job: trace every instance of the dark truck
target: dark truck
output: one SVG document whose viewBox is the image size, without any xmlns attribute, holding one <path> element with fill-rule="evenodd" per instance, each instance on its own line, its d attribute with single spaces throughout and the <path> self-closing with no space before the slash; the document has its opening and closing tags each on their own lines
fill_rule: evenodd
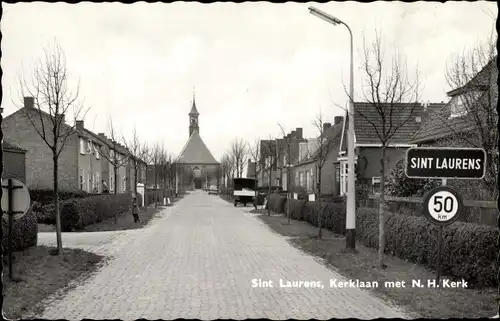
<svg viewBox="0 0 500 321">
<path fill-rule="evenodd" d="M 255 198 L 255 193 L 256 180 L 249 178 L 233 178 L 233 186 L 234 206 L 237 206 L 238 202 L 244 204 L 245 207 L 247 203 L 253 203 Z"/>
</svg>

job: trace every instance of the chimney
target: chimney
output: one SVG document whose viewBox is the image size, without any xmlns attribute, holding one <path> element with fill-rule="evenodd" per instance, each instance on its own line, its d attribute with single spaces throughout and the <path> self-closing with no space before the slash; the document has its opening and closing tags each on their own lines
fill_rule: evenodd
<svg viewBox="0 0 500 321">
<path fill-rule="evenodd" d="M 76 128 L 79 129 L 83 130 L 84 128 L 84 121 L 82 120 L 77 120 L 76 123 Z"/>
<path fill-rule="evenodd" d="M 324 132 L 329 128 L 331 127 L 331 123 L 325 122 L 323 125 L 323 132 Z"/>
<path fill-rule="evenodd" d="M 342 123 L 343 121 L 343 116 L 335 116 L 334 119 L 334 125 L 337 125 Z"/>
<path fill-rule="evenodd" d="M 296 128 L 296 136 L 297 134 L 296 138 L 302 139 L 303 137 L 303 129 L 301 128 Z"/>
<path fill-rule="evenodd" d="M 296 130 L 292 130 L 290 134 L 291 137 L 295 138 L 297 134 Z"/>
<path fill-rule="evenodd" d="M 34 98 L 32 97 L 24 97 L 24 108 L 29 109 L 33 109 L 34 107 Z"/>
</svg>

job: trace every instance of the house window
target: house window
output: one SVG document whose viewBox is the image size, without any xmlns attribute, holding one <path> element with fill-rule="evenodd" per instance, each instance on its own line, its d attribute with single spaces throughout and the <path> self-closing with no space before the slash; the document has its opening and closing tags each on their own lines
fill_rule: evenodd
<svg viewBox="0 0 500 321">
<path fill-rule="evenodd" d="M 95 191 L 95 192 L 100 194 L 101 190 L 100 185 L 101 187 L 100 181 L 101 183 L 100 173 L 96 173 Z"/>
<path fill-rule="evenodd" d="M 372 177 L 372 193 L 375 194 L 380 192 L 381 177 Z"/>
<path fill-rule="evenodd" d="M 295 186 L 300 186 L 299 173 L 300 172 L 296 172 L 295 175 Z"/>
<path fill-rule="evenodd" d="M 79 179 L 80 185 L 80 189 L 83 190 L 84 190 L 84 171 L 82 168 L 80 171 L 80 177 L 79 175 L 80 181 Z"/>
<path fill-rule="evenodd" d="M 93 152 L 92 149 L 92 142 L 91 140 L 87 140 L 87 151 L 88 153 L 92 153 Z"/>
<path fill-rule="evenodd" d="M 111 192 L 114 192 L 114 177 L 112 176 L 110 176 L 110 183 L 109 188 Z M 113 173 L 112 175 L 114 175 Z"/>
<path fill-rule="evenodd" d="M 335 177 L 336 183 L 340 183 L 340 164 L 338 163 L 336 164 L 335 165 Z"/>
<path fill-rule="evenodd" d="M 309 174 L 309 171 L 306 171 L 304 174 L 304 187 L 308 190 L 310 190 L 310 178 L 311 178 Z"/>
<path fill-rule="evenodd" d="M 299 172 L 299 185 L 300 187 L 304 187 L 304 172 Z"/>
<path fill-rule="evenodd" d="M 99 145 L 95 145 L 94 147 L 95 151 L 96 159 L 100 159 L 100 147 Z"/>
<path fill-rule="evenodd" d="M 86 151 L 85 145 L 85 141 L 82 137 L 80 140 L 80 154 L 85 155 Z"/>
<path fill-rule="evenodd" d="M 346 195 L 347 193 L 347 189 L 348 169 L 348 165 L 346 161 L 342 162 L 341 162 L 340 185 L 340 194 L 342 195 Z"/>
<path fill-rule="evenodd" d="M 126 184 L 127 178 L 125 177 L 123 177 L 122 182 L 122 192 L 126 192 Z"/>
</svg>

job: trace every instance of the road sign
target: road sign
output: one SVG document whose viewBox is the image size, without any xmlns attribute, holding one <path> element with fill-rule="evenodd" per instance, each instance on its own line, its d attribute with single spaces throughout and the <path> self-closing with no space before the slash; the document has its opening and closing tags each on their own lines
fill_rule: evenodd
<svg viewBox="0 0 500 321">
<path fill-rule="evenodd" d="M 30 206 L 30 196 L 28 188 L 20 181 L 16 179 L 2 179 L 2 197 L 1 201 L 2 215 L 4 219 L 9 220 L 9 211 L 13 212 L 12 219 L 16 220 L 20 218 L 25 215 L 28 210 Z M 9 186 L 11 186 L 11 190 L 9 194 Z"/>
<path fill-rule="evenodd" d="M 423 208 L 424 213 L 429 220 L 435 224 L 443 226 L 451 224 L 459 218 L 463 208 L 463 201 L 459 194 L 451 188 L 446 186 L 440 186 L 431 190 L 424 199 Z"/>
<path fill-rule="evenodd" d="M 481 179 L 485 176 L 486 160 L 486 153 L 483 149 L 475 148 L 451 148 L 417 147 L 407 149 L 405 165 L 405 173 L 408 178 L 421 178 L 436 179 L 440 178 L 461 179 Z"/>
</svg>

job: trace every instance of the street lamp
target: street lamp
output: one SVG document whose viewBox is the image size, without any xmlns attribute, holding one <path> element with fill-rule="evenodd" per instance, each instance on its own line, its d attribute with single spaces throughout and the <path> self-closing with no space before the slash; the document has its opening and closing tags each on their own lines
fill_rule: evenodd
<svg viewBox="0 0 500 321">
<path fill-rule="evenodd" d="M 355 156 L 354 137 L 354 106 L 353 67 L 353 36 L 350 27 L 344 22 L 339 19 L 328 14 L 314 7 L 308 7 L 311 14 L 331 24 L 336 25 L 343 24 L 348 29 L 350 36 L 350 98 L 349 96 L 350 103 L 348 113 L 348 151 L 347 149 L 348 157 L 348 173 L 347 196 L 346 230 L 346 247 L 349 249 L 355 249 L 355 182 L 354 173 L 355 169 L 354 160 Z"/>
</svg>

